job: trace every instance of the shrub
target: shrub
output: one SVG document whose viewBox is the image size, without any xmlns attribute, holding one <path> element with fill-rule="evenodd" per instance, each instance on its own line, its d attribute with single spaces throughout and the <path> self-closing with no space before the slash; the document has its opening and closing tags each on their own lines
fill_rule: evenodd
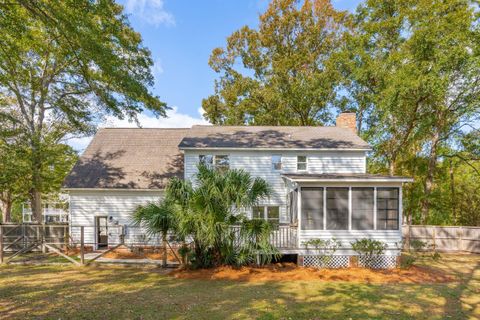
<svg viewBox="0 0 480 320">
<path fill-rule="evenodd" d="M 365 238 L 354 241 L 356 242 L 351 243 L 352 249 L 357 252 L 359 256 L 364 258 L 365 265 L 370 266 L 373 262 L 376 257 L 382 255 L 385 251 L 387 247 L 386 243 L 378 240 L 374 240 L 366 238 Z"/>
<path fill-rule="evenodd" d="M 308 249 L 309 246 L 311 246 L 317 250 L 318 250 L 321 256 L 321 261 L 322 259 L 323 263 L 328 263 L 333 255 L 338 249 L 342 247 L 341 242 L 335 238 L 333 238 L 328 240 L 318 239 L 310 239 L 309 241 L 303 242 L 303 245 Z"/>
<path fill-rule="evenodd" d="M 400 257 L 400 268 L 404 269 L 408 269 L 415 263 L 416 259 L 416 257 L 411 255 L 407 255 L 405 254 Z"/>
</svg>

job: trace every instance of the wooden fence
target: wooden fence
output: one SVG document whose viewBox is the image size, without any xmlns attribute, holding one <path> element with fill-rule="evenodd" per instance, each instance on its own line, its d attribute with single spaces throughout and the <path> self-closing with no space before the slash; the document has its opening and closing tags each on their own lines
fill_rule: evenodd
<svg viewBox="0 0 480 320">
<path fill-rule="evenodd" d="M 404 225 L 402 229 L 403 236 L 406 248 L 409 248 L 411 240 L 419 240 L 427 243 L 428 248 L 432 250 L 450 252 L 455 251 L 459 251 L 475 253 L 480 253 L 480 227 L 450 226 L 415 225 Z"/>
</svg>

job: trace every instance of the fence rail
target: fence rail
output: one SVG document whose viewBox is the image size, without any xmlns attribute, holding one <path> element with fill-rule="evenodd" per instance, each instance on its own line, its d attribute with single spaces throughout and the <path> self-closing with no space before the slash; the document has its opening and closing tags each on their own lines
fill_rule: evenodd
<svg viewBox="0 0 480 320">
<path fill-rule="evenodd" d="M 480 227 L 458 226 L 444 226 L 422 225 L 403 225 L 402 232 L 406 247 L 409 248 L 411 240 L 419 240 L 427 243 L 429 248 L 439 251 L 461 251 L 475 253 L 480 253 Z"/>
</svg>

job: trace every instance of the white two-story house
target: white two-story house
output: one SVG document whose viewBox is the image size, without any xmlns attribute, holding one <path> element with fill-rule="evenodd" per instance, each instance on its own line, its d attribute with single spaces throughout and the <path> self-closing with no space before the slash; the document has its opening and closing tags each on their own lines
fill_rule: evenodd
<svg viewBox="0 0 480 320">
<path fill-rule="evenodd" d="M 327 239 L 335 238 L 342 243 L 342 249 L 335 253 L 344 256 L 352 254 L 350 243 L 361 238 L 371 238 L 388 243 L 386 254 L 394 256 L 398 254 L 398 244 L 401 240 L 402 202 L 402 184 L 412 180 L 408 178 L 367 174 L 366 166 L 367 154 L 371 147 L 356 134 L 356 122 L 354 113 L 341 113 L 334 127 L 230 126 L 196 126 L 186 129 L 100 129 L 66 180 L 64 188 L 70 194 L 70 221 L 74 235 L 76 226 L 85 226 L 85 242 L 97 246 L 116 241 L 114 233 L 106 230 L 129 225 L 132 212 L 137 205 L 160 200 L 168 180 L 174 176 L 193 180 L 199 161 L 218 167 L 241 169 L 268 181 L 274 191 L 271 197 L 248 211 L 250 217 L 270 220 L 279 226 L 272 236 L 272 240 L 281 252 L 303 256 L 312 255 L 311 250 L 303 244 L 311 239 Z M 131 228 L 126 237 L 141 239 L 143 235 Z"/>
</svg>

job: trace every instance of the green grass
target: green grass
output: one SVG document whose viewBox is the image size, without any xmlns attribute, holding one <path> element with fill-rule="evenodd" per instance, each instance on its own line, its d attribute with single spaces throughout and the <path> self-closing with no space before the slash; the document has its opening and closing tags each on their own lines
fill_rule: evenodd
<svg viewBox="0 0 480 320">
<path fill-rule="evenodd" d="M 274 319 L 476 319 L 480 318 L 480 255 L 444 255 L 438 262 L 422 261 L 456 276 L 458 281 L 445 284 L 368 284 L 341 282 L 303 281 L 291 281 L 256 283 L 214 280 L 180 280 L 164 274 L 160 269 L 147 268 L 100 266 L 85 267 L 63 266 L 24 266 L 10 265 L 0 267 L 0 318 L 9 319 L 114 319 Z"/>
</svg>

